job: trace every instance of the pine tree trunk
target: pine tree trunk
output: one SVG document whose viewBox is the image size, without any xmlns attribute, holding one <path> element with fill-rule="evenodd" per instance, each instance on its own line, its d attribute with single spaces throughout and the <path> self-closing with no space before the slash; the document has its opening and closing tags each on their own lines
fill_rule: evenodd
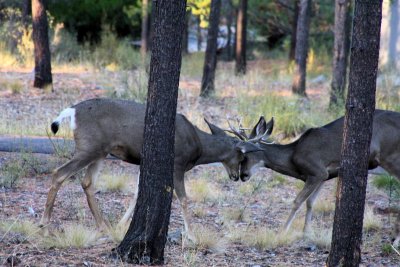
<svg viewBox="0 0 400 267">
<path fill-rule="evenodd" d="M 296 41 L 297 35 L 296 37 L 297 30 L 297 26 L 299 11 L 299 0 L 295 0 L 294 3 L 294 10 L 292 24 L 291 41 L 290 46 L 289 57 L 289 61 L 291 61 L 295 60 L 295 55 Z"/>
<path fill-rule="evenodd" d="M 351 10 L 352 0 L 336 0 L 335 5 L 335 18 L 334 35 L 333 68 L 330 99 L 330 105 L 331 107 L 339 103 L 344 103 L 344 94 L 346 85 L 346 81 L 348 60 L 350 45 L 351 23 Z"/>
<path fill-rule="evenodd" d="M 246 72 L 246 41 L 247 19 L 247 0 L 240 0 L 237 18 L 237 24 L 236 47 L 236 61 L 235 74 L 238 75 L 244 75 Z"/>
<path fill-rule="evenodd" d="M 311 0 L 300 0 L 299 14 L 298 19 L 296 38 L 295 61 L 295 69 L 293 82 L 292 87 L 292 92 L 301 96 L 306 96 L 306 70 L 308 51 L 309 44 L 308 40 L 309 32 L 310 21 L 311 7 Z"/>
<path fill-rule="evenodd" d="M 207 40 L 207 46 L 205 54 L 205 60 L 204 64 L 203 73 L 200 96 L 207 97 L 215 91 L 214 84 L 215 75 L 217 60 L 217 40 L 219 28 L 219 21 L 221 5 L 221 0 L 212 0 L 211 5 L 208 33 Z"/>
<path fill-rule="evenodd" d="M 37 88 L 44 88 L 52 84 L 51 62 L 51 58 L 49 46 L 48 29 L 48 24 L 46 11 L 45 6 L 45 0 L 32 0 L 32 10 L 33 32 L 32 34 L 34 46 L 35 68 L 35 75 L 34 82 L 33 86 Z"/>
<path fill-rule="evenodd" d="M 388 58 L 389 58 L 389 66 L 392 67 L 396 68 L 397 56 L 397 47 L 398 33 L 399 17 L 398 4 L 398 0 L 391 0 L 390 11 L 391 12 L 390 19 L 390 30 Z"/>
<path fill-rule="evenodd" d="M 382 12 L 382 0 L 355 0 L 355 6 L 353 28 L 352 49 L 351 49 L 349 90 L 346 105 L 346 112 L 344 124 L 343 141 L 341 154 L 342 158 L 339 171 L 338 190 L 336 196 L 336 207 L 334 221 L 331 251 L 327 261 L 327 266 L 358 266 L 361 259 L 361 251 L 363 218 L 367 183 L 369 151 L 372 132 L 372 121 L 375 108 L 375 101 L 376 81 L 378 66 L 380 39 L 380 29 Z"/>
<path fill-rule="evenodd" d="M 169 223 L 173 188 L 174 146 L 176 107 L 181 63 L 182 41 L 185 24 L 185 14 L 186 0 L 177 1 L 159 0 L 153 2 L 152 6 L 154 13 L 153 27 L 154 31 L 150 69 L 149 87 L 144 132 L 144 142 L 141 154 L 142 158 L 140 169 L 139 188 L 137 202 L 131 224 L 122 242 L 115 250 L 123 261 L 142 264 L 162 264 L 164 260 L 164 249 L 166 241 Z"/>
<path fill-rule="evenodd" d="M 145 61 L 145 60 L 148 48 L 148 35 L 149 29 L 148 31 L 149 26 L 148 21 L 149 16 L 148 15 L 148 0 L 142 0 L 142 16 L 141 35 L 141 48 L 140 50 L 142 58 L 143 64 Z"/>
<path fill-rule="evenodd" d="M 186 11 L 185 20 L 185 26 L 183 40 L 183 54 L 187 55 L 189 52 L 189 32 L 191 12 L 190 11 Z"/>
</svg>

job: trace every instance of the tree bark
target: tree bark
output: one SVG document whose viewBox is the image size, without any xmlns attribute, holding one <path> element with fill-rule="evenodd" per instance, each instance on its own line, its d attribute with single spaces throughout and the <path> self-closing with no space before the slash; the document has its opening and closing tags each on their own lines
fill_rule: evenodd
<svg viewBox="0 0 400 267">
<path fill-rule="evenodd" d="M 148 0 L 142 0 L 142 16 L 141 35 L 141 48 L 140 50 L 142 58 L 143 64 L 145 61 L 145 60 L 148 48 L 149 22 L 148 24 L 149 19 L 148 12 Z"/>
<path fill-rule="evenodd" d="M 344 95 L 346 84 L 347 78 L 346 80 L 347 73 L 348 57 L 350 48 L 351 20 L 351 10 L 352 0 L 336 0 L 335 5 L 335 15 L 334 38 L 333 63 L 333 70 L 331 87 L 330 100 L 330 107 L 334 106 L 340 103 L 344 103 Z"/>
<path fill-rule="evenodd" d="M 48 29 L 48 24 L 46 11 L 45 6 L 45 0 L 32 0 L 32 12 L 33 30 L 32 34 L 34 46 L 35 68 L 35 75 L 34 82 L 33 86 L 37 88 L 44 88 L 52 85 L 51 58 L 49 46 Z"/>
<path fill-rule="evenodd" d="M 211 9 L 210 13 L 208 33 L 207 40 L 207 45 L 205 55 L 205 60 L 204 64 L 203 73 L 200 96 L 207 97 L 215 91 L 214 84 L 215 75 L 217 60 L 217 40 L 219 28 L 219 21 L 221 4 L 221 0 L 212 0 L 211 5 Z"/>
<path fill-rule="evenodd" d="M 247 0 L 240 0 L 239 5 L 236 28 L 237 28 L 236 43 L 236 61 L 235 74 L 238 75 L 244 75 L 246 72 L 246 41 L 247 19 Z"/>
<path fill-rule="evenodd" d="M 292 87 L 292 92 L 301 96 L 306 97 L 306 70 L 308 51 L 309 44 L 308 40 L 309 32 L 310 21 L 311 7 L 311 0 L 300 0 L 299 13 L 297 27 L 296 38 L 295 61 L 295 69 L 293 82 Z"/>
<path fill-rule="evenodd" d="M 391 0 L 390 10 L 391 14 L 390 19 L 390 30 L 388 58 L 389 58 L 388 62 L 390 67 L 392 67 L 396 68 L 397 56 L 397 49 L 398 31 L 399 19 L 398 4 L 398 0 Z"/>
<path fill-rule="evenodd" d="M 295 60 L 295 55 L 296 41 L 297 35 L 296 37 L 297 30 L 297 26 L 299 11 L 299 0 L 295 0 L 294 3 L 294 10 L 292 24 L 291 41 L 290 46 L 289 57 L 289 61 L 291 61 Z"/>
<path fill-rule="evenodd" d="M 186 1 L 154 0 L 152 7 L 154 12 L 153 29 L 154 29 L 147 106 L 146 110 L 144 134 L 144 142 L 141 154 L 141 159 L 138 198 L 131 224 L 122 242 L 115 250 L 123 261 L 142 264 L 162 264 L 164 260 L 164 249 L 167 236 L 173 190 L 174 144 L 176 109 L 181 62 L 182 40 L 185 22 L 185 15 Z"/>
<path fill-rule="evenodd" d="M 361 258 L 361 250 L 363 218 L 367 180 L 369 151 L 372 132 L 372 121 L 375 108 L 375 97 L 380 41 L 380 29 L 382 12 L 382 0 L 355 0 L 352 46 L 351 53 L 349 90 L 346 105 L 346 112 L 344 124 L 343 141 L 341 155 L 341 162 L 339 171 L 338 188 L 336 196 L 336 207 L 334 219 L 332 243 L 330 254 L 327 261 L 327 266 L 358 266 Z"/>
</svg>

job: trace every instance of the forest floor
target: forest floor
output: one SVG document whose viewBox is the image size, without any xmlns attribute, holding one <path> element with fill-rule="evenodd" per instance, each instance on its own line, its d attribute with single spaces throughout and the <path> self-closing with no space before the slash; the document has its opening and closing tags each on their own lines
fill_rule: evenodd
<svg viewBox="0 0 400 267">
<path fill-rule="evenodd" d="M 313 220 L 313 237 L 302 237 L 301 231 L 304 220 L 305 206 L 298 214 L 293 226 L 294 231 L 288 241 L 279 238 L 279 231 L 290 212 L 292 202 L 303 183 L 263 168 L 246 183 L 230 181 L 221 164 L 210 164 L 196 167 L 186 174 L 186 185 L 190 200 L 189 207 L 197 231 L 204 239 L 202 244 L 194 248 L 183 247 L 179 242 L 168 242 L 165 251 L 165 266 L 324 266 L 329 250 L 329 234 L 333 221 L 336 179 L 325 183 L 317 201 L 315 216 Z M 24 157 L 24 162 L 30 162 L 32 168 L 11 188 L 0 188 L 0 231 L 0 265 L 41 266 L 131 266 L 109 256 L 112 249 L 117 246 L 118 242 L 100 235 L 89 246 L 81 248 L 67 247 L 62 248 L 55 245 L 44 245 L 41 234 L 16 231 L 11 225 L 25 223 L 37 225 L 43 212 L 51 178 L 51 171 L 67 160 L 54 155 L 7 153 L 3 151 L 0 155 L 0 177 L 5 175 L 6 166 Z M 85 99 L 105 96 L 106 92 L 99 80 L 115 79 L 113 74 L 83 72 L 54 74 L 54 92 L 46 92 L 28 87 L 18 93 L 6 88 L 6 84 L 15 81 L 24 84 L 30 84 L 31 74 L 26 72 L 4 72 L 0 73 L 0 117 L 2 125 L 0 135 L 9 134 L 11 127 L 16 135 L 46 134 L 49 124 L 63 108 Z M 387 194 L 375 188 L 369 183 L 367 190 L 367 205 L 379 225 L 363 232 L 362 266 L 400 266 L 400 255 L 387 249 L 391 241 L 394 217 L 379 211 L 386 210 L 389 203 Z M 196 125 L 205 130 L 202 116 L 222 127 L 226 127 L 226 115 L 237 115 L 233 104 L 233 96 L 228 92 L 222 96 L 204 100 L 198 98 L 200 80 L 181 79 L 178 111 L 186 115 Z M 95 225 L 79 182 L 78 175 L 63 185 L 58 193 L 49 231 L 61 231 L 65 225 L 79 223 L 95 231 Z M 119 175 L 123 174 L 131 177 L 125 190 L 98 190 L 96 197 L 105 216 L 113 223 L 117 222 L 129 204 L 138 174 L 138 167 L 118 160 L 106 160 L 102 173 Z M 173 199 L 169 232 L 175 232 L 184 229 L 179 202 Z M 316 85 L 309 89 L 311 99 L 325 98 L 328 94 L 328 86 Z M 282 94 L 290 94 L 289 87 L 281 89 Z M 7 229 L 5 222 L 11 223 Z"/>
</svg>

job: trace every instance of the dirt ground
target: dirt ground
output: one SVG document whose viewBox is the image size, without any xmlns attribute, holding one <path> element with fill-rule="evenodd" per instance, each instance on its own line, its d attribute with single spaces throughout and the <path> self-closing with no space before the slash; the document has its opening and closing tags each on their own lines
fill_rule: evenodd
<svg viewBox="0 0 400 267">
<path fill-rule="evenodd" d="M 183 248 L 179 242 L 168 242 L 165 251 L 166 266 L 323 266 L 328 255 L 329 248 L 317 244 L 311 240 L 300 237 L 291 243 L 268 249 L 261 249 L 239 241 L 233 241 L 230 236 L 244 232 L 251 236 L 251 229 L 264 228 L 278 232 L 284 223 L 291 209 L 291 204 L 300 188 L 299 182 L 292 178 L 279 176 L 269 170 L 262 169 L 247 183 L 230 181 L 222 165 L 214 164 L 205 166 L 197 166 L 186 174 L 186 180 L 189 187 L 189 197 L 195 195 L 196 182 L 202 179 L 217 196 L 200 200 L 195 198 L 190 201 L 189 207 L 194 216 L 195 226 L 211 230 L 218 240 L 224 241 L 218 250 L 207 248 Z M 39 90 L 31 89 L 15 94 L 8 90 L 0 90 L 0 118 L 16 124 L 30 122 L 26 127 L 46 127 L 61 109 L 81 100 L 105 95 L 105 91 L 96 82 L 96 75 L 88 73 L 54 73 L 54 93 L 44 93 Z M 106 239 L 101 239 L 92 246 L 85 248 L 44 248 L 28 237 L 16 232 L 0 230 L 0 265 L 37 266 L 131 266 L 110 257 L 110 251 L 119 244 Z M 27 221 L 38 223 L 43 212 L 51 177 L 51 170 L 63 162 L 54 155 L 33 155 L 44 169 L 36 172 L 31 172 L 21 179 L 14 188 L 0 188 L 0 221 Z M 393 221 L 393 217 L 379 211 L 388 206 L 388 198 L 386 194 L 369 185 L 367 195 L 367 205 L 374 210 L 375 215 L 382 223 L 381 228 L 363 233 L 362 266 L 400 266 L 400 256 L 395 253 L 385 253 L 383 247 L 391 242 Z M 56 229 L 67 223 L 80 222 L 95 230 L 94 222 L 78 179 L 72 179 L 63 185 L 57 197 L 52 218 L 51 228 Z M 230 105 L 230 97 L 207 100 L 197 99 L 199 81 L 183 80 L 180 87 L 187 91 L 180 93 L 179 111 L 185 114 L 192 108 L 218 125 L 226 126 L 224 122 L 226 113 L 237 114 Z M 108 192 L 98 191 L 96 197 L 104 214 L 112 222 L 117 222 L 127 207 L 132 194 L 124 192 Z M 138 172 L 138 167 L 116 160 L 107 160 L 104 169 L 111 173 L 127 172 L 133 177 L 129 186 L 133 186 Z M 331 228 L 333 220 L 333 210 L 315 213 L 313 226 L 316 232 Z M 183 230 L 183 223 L 179 203 L 175 198 L 172 205 L 170 232 Z M 317 202 L 334 203 L 336 179 L 325 183 Z M 19 80 L 24 83 L 30 83 L 30 73 L 14 73 L 2 71 L 0 76 Z M 246 209 L 246 218 L 241 220 L 228 220 L 226 214 L 227 209 Z M 0 156 L 0 167 L 19 155 L 2 152 Z M 301 232 L 305 211 L 303 206 L 293 226 Z M 327 94 L 326 89 L 310 88 L 316 98 Z M 246 188 L 258 186 L 262 189 L 250 191 Z"/>
</svg>

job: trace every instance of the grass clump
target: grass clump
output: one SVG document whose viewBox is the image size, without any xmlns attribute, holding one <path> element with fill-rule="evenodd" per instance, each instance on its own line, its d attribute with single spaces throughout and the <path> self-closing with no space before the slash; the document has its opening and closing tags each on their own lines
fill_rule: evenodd
<svg viewBox="0 0 400 267">
<path fill-rule="evenodd" d="M 12 188 L 16 186 L 17 182 L 20 178 L 25 177 L 28 173 L 28 169 L 26 165 L 24 164 L 23 160 L 16 158 L 15 158 L 10 161 L 5 163 L 0 169 L 1 174 L 0 179 L 0 187 Z"/>
<path fill-rule="evenodd" d="M 115 173 L 107 172 L 107 173 L 100 175 L 96 182 L 96 188 L 97 188 L 102 191 L 113 191 L 111 192 L 118 191 L 127 192 L 131 191 L 129 187 L 129 183 L 131 179 L 131 177 L 126 173 L 121 172 L 119 173 Z"/>
<path fill-rule="evenodd" d="M 382 222 L 379 217 L 374 214 L 372 208 L 366 205 L 364 213 L 363 225 L 363 229 L 366 231 L 370 231 L 379 230 L 381 227 L 382 229 Z"/>
<path fill-rule="evenodd" d="M 65 248 L 72 247 L 77 248 L 81 248 L 88 247 L 94 245 L 99 236 L 98 232 L 88 228 L 80 224 L 74 224 L 70 225 L 64 225 L 62 230 L 59 232 L 55 232 L 53 237 L 50 237 L 44 240 L 44 244 L 48 247 Z"/>
<path fill-rule="evenodd" d="M 220 198 L 221 193 L 218 188 L 217 188 L 207 181 L 205 180 L 189 180 L 187 184 L 188 184 L 187 189 L 188 187 L 189 194 L 191 198 L 195 201 L 204 203 L 208 201 L 216 201 Z"/>
<path fill-rule="evenodd" d="M 314 245 L 320 249 L 327 250 L 329 250 L 331 245 L 332 235 L 332 229 L 316 229 L 311 232 L 307 233 L 307 237 L 306 235 L 307 240 L 311 241 Z"/>
<path fill-rule="evenodd" d="M 206 250 L 210 250 L 216 252 L 222 252 L 226 245 L 225 241 L 216 231 L 205 226 L 198 226 L 194 228 L 194 235 L 196 239 L 195 246 L 196 249 Z"/>
<path fill-rule="evenodd" d="M 34 237 L 38 235 L 40 231 L 40 227 L 36 224 L 31 221 L 27 220 L 15 219 L 17 220 L 11 221 L 4 221 L 0 222 L 0 229 L 4 232 L 6 237 L 7 233 L 12 232 L 20 233 L 26 236 L 30 236 Z"/>
<path fill-rule="evenodd" d="M 256 248 L 262 251 L 262 250 L 274 248 L 290 244 L 296 240 L 300 238 L 301 235 L 297 232 L 291 231 L 287 233 L 277 233 L 273 230 L 267 229 L 264 227 L 259 227 L 252 229 L 247 229 L 243 234 L 241 241 L 245 244 Z"/>
<path fill-rule="evenodd" d="M 244 207 L 236 208 L 226 208 L 223 212 L 223 216 L 224 220 L 231 221 L 233 221 L 244 222 L 249 220 L 249 215 L 245 205 Z"/>
<path fill-rule="evenodd" d="M 314 205 L 313 206 L 313 210 L 315 213 L 319 213 L 323 215 L 330 215 L 335 209 L 335 204 L 333 201 L 325 199 L 317 199 Z"/>
</svg>

